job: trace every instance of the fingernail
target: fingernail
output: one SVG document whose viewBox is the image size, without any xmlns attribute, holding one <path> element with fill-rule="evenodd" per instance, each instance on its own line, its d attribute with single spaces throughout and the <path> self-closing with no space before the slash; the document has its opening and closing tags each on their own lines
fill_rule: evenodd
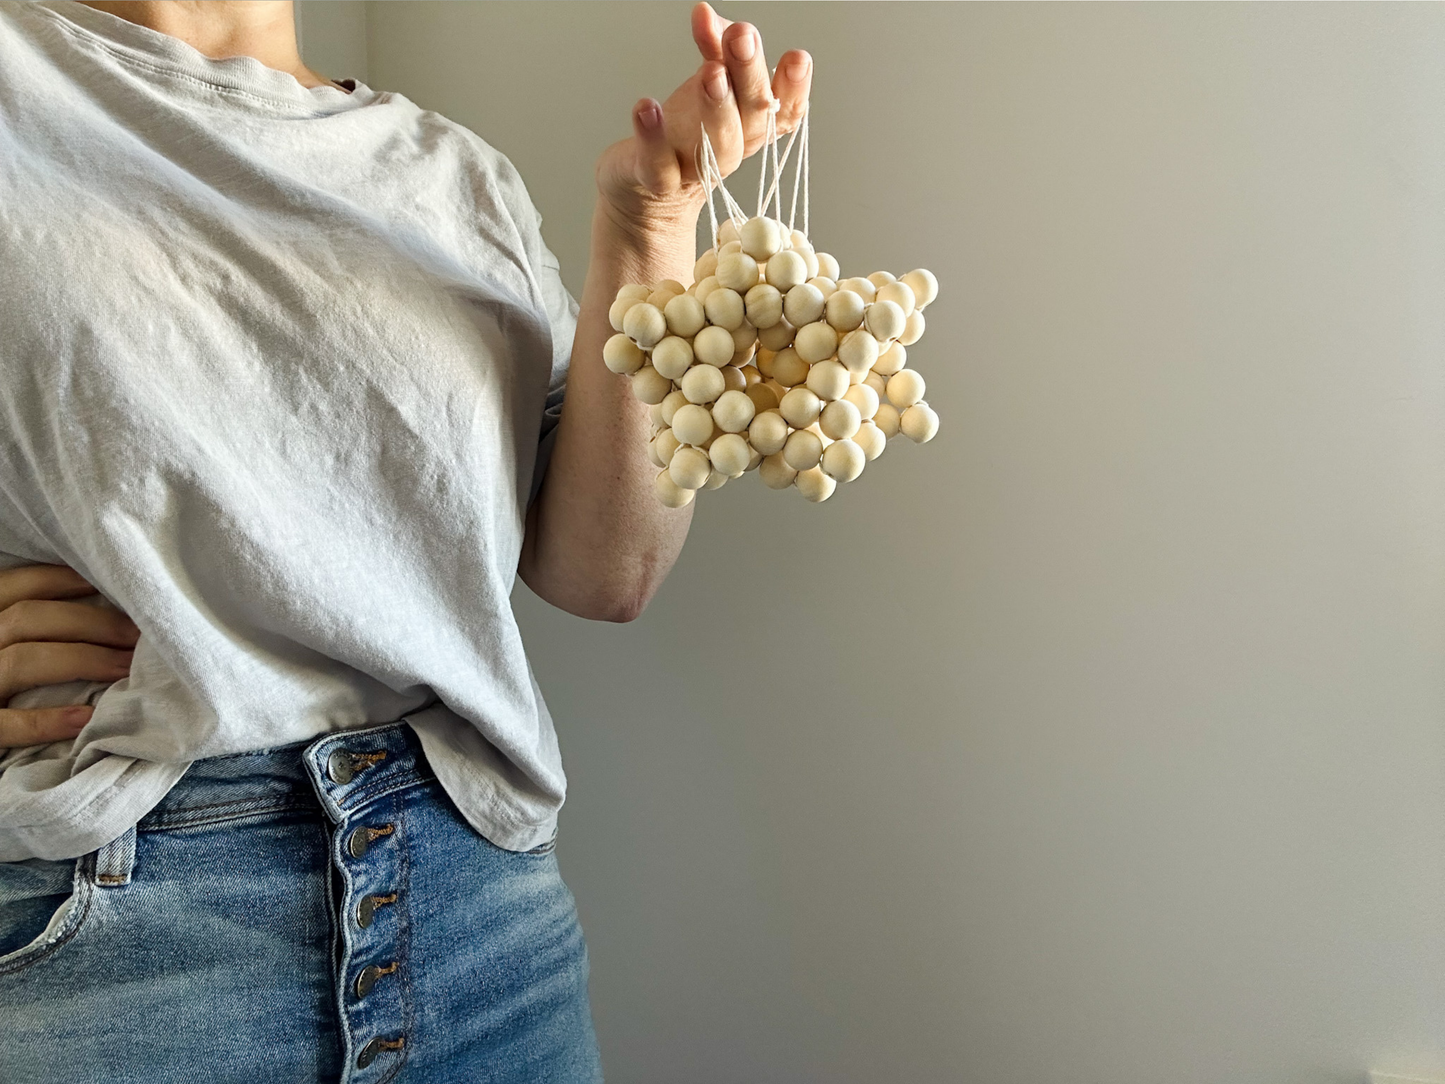
<svg viewBox="0 0 1445 1084">
<path fill-rule="evenodd" d="M 650 101 L 637 112 L 639 120 L 643 127 L 650 130 L 658 128 L 662 122 L 662 110 L 656 101 Z"/>
<path fill-rule="evenodd" d="M 721 101 L 727 97 L 728 87 L 727 77 L 724 71 L 718 70 L 706 82 L 706 88 L 709 95 L 715 100 Z"/>
<path fill-rule="evenodd" d="M 787 74 L 790 80 L 797 82 L 801 82 L 807 74 L 808 66 L 806 61 L 796 60 L 787 65 Z"/>
<path fill-rule="evenodd" d="M 740 61 L 748 61 L 752 59 L 755 53 L 755 42 L 753 32 L 749 30 L 738 34 L 732 41 L 731 50 L 735 58 Z"/>
</svg>

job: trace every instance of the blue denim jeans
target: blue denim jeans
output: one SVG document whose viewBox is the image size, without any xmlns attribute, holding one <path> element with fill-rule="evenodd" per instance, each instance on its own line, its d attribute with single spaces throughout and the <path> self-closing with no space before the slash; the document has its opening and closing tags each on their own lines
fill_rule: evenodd
<svg viewBox="0 0 1445 1084">
<path fill-rule="evenodd" d="M 132 832 L 79 860 L 0 863 L 0 1081 L 285 1084 L 415 1082 L 527 1084 L 602 1080 L 587 996 L 587 954 L 573 903 L 549 844 L 520 854 L 490 844 L 465 822 L 431 773 L 414 733 L 403 721 L 260 752 L 199 760 Z"/>
</svg>

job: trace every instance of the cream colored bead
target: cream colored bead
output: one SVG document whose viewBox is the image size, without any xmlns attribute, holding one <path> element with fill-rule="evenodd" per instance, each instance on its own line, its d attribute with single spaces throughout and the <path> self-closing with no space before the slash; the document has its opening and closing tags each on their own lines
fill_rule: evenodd
<svg viewBox="0 0 1445 1084">
<path fill-rule="evenodd" d="M 907 408 L 900 417 L 900 428 L 904 435 L 916 443 L 926 443 L 936 435 L 939 425 L 938 415 L 925 403 L 919 402 Z"/>
<path fill-rule="evenodd" d="M 790 389 L 774 380 L 768 380 L 764 385 L 776 395 L 781 403 L 782 398 L 787 392 Z"/>
<path fill-rule="evenodd" d="M 783 248 L 781 227 L 777 220 L 759 216 L 748 219 L 739 230 L 739 238 L 744 252 L 753 257 L 756 261 L 763 262 Z"/>
<path fill-rule="evenodd" d="M 724 377 L 724 383 L 725 393 L 729 391 L 742 392 L 747 388 L 747 382 L 742 371 L 736 364 L 722 367 L 721 371 Z"/>
<path fill-rule="evenodd" d="M 660 403 L 672 389 L 672 382 L 659 374 L 649 365 L 645 365 L 631 376 L 630 388 L 635 398 L 649 405 Z"/>
<path fill-rule="evenodd" d="M 742 325 L 745 317 L 745 308 L 742 295 L 730 287 L 721 287 L 711 292 L 704 303 L 705 314 L 709 323 L 730 331 Z"/>
<path fill-rule="evenodd" d="M 783 317 L 783 303 L 782 296 L 776 288 L 766 283 L 760 283 L 748 290 L 744 300 L 747 319 L 750 324 L 759 330 L 773 327 Z"/>
<path fill-rule="evenodd" d="M 841 399 L 849 387 L 847 370 L 838 362 L 833 360 L 824 360 L 812 365 L 806 379 L 806 387 L 825 402 Z"/>
<path fill-rule="evenodd" d="M 665 338 L 652 349 L 651 364 L 660 374 L 673 381 L 680 380 L 694 362 L 693 349 L 687 339 L 672 335 Z"/>
<path fill-rule="evenodd" d="M 705 307 L 695 296 L 684 293 L 671 298 L 664 307 L 664 314 L 669 331 L 674 335 L 689 339 L 697 333 L 705 324 Z"/>
<path fill-rule="evenodd" d="M 819 274 L 836 282 L 840 276 L 840 266 L 836 258 L 828 253 L 818 251 L 817 256 L 819 263 Z"/>
<path fill-rule="evenodd" d="M 807 273 L 807 263 L 801 254 L 790 250 L 785 250 L 776 254 L 767 261 L 766 274 L 767 282 L 784 294 L 810 277 Z"/>
<path fill-rule="evenodd" d="M 872 418 L 879 406 L 879 397 L 875 390 L 866 384 L 859 384 L 849 388 L 843 399 L 855 406 L 859 412 L 860 419 L 864 421 Z"/>
<path fill-rule="evenodd" d="M 764 379 L 771 379 L 773 371 L 773 362 L 776 356 L 776 352 L 760 347 L 755 358 L 755 368 Z"/>
<path fill-rule="evenodd" d="M 681 379 L 680 388 L 690 403 L 697 404 L 709 404 L 716 400 L 725 390 L 725 380 L 718 368 L 706 364 L 693 366 Z"/>
<path fill-rule="evenodd" d="M 758 412 L 748 429 L 748 439 L 751 445 L 764 456 L 772 455 L 782 450 L 789 434 L 789 428 L 786 421 L 781 414 L 774 410 Z"/>
<path fill-rule="evenodd" d="M 730 240 L 719 247 L 719 258 L 736 253 L 740 253 L 742 249 L 740 241 L 736 240 Z"/>
<path fill-rule="evenodd" d="M 887 438 L 879 427 L 871 421 L 865 421 L 860 427 L 859 431 L 850 439 L 864 451 L 866 458 L 871 461 L 877 458 L 885 450 Z"/>
<path fill-rule="evenodd" d="M 647 302 L 643 302 L 630 307 L 624 318 L 624 332 L 644 349 L 650 349 L 663 338 L 667 330 L 666 322 L 661 310 Z"/>
<path fill-rule="evenodd" d="M 737 224 L 731 217 L 724 219 L 718 230 L 716 242 L 719 247 L 730 242 L 735 242 L 739 240 L 739 232 Z"/>
<path fill-rule="evenodd" d="M 620 297 L 614 301 L 609 310 L 609 322 L 614 331 L 620 332 L 623 330 L 626 313 L 637 304 L 643 303 L 645 299 L 639 299 L 630 297 Z"/>
<path fill-rule="evenodd" d="M 916 269 L 902 276 L 901 281 L 907 283 L 915 295 L 918 309 L 923 309 L 937 298 L 938 292 L 938 282 L 933 273 L 925 269 Z"/>
<path fill-rule="evenodd" d="M 885 349 L 881 351 L 877 360 L 873 366 L 873 372 L 888 377 L 906 367 L 907 359 L 907 349 L 898 342 L 894 342 Z"/>
<path fill-rule="evenodd" d="M 761 385 L 763 378 L 759 370 L 756 365 L 751 365 L 743 368 L 744 386 L 745 391 L 755 386 Z"/>
<path fill-rule="evenodd" d="M 861 328 L 847 333 L 839 343 L 837 354 L 839 362 L 850 372 L 859 374 L 860 378 L 871 369 L 879 357 L 879 345 L 876 339 L 867 331 Z"/>
<path fill-rule="evenodd" d="M 783 313 L 788 322 L 799 328 L 819 320 L 824 313 L 825 299 L 821 291 L 816 287 L 803 282 L 789 290 L 783 301 Z"/>
<path fill-rule="evenodd" d="M 649 420 L 652 427 L 652 435 L 655 436 L 662 428 L 667 428 L 667 424 L 662 421 L 662 404 L 653 404 L 648 407 Z"/>
<path fill-rule="evenodd" d="M 759 413 L 777 409 L 780 400 L 773 389 L 761 382 L 747 386 L 745 392 L 754 404 L 755 412 Z"/>
<path fill-rule="evenodd" d="M 850 332 L 862 326 L 866 305 L 864 300 L 858 293 L 841 287 L 826 299 L 825 314 L 827 322 L 840 334 Z"/>
<path fill-rule="evenodd" d="M 761 462 L 762 456 L 756 449 L 749 445 L 749 458 L 747 464 L 744 469 L 745 473 L 757 469 Z"/>
<path fill-rule="evenodd" d="M 789 247 L 796 249 L 803 248 L 813 248 L 812 244 L 806 234 L 801 230 L 793 229 L 788 234 Z"/>
<path fill-rule="evenodd" d="M 811 247 L 795 248 L 803 258 L 805 262 L 806 276 L 804 280 L 815 277 L 820 273 L 820 266 L 815 253 Z"/>
<path fill-rule="evenodd" d="M 758 282 L 758 264 L 752 257 L 743 252 L 735 252 L 720 257 L 716 277 L 723 286 L 743 294 Z"/>
<path fill-rule="evenodd" d="M 661 503 L 665 506 L 671 508 L 678 508 L 686 506 L 694 499 L 694 491 L 690 489 L 685 489 L 677 485 L 672 478 L 669 469 L 663 469 L 657 476 L 654 482 L 654 492 Z"/>
<path fill-rule="evenodd" d="M 731 366 L 741 368 L 750 365 L 756 351 L 756 346 L 750 346 L 742 350 L 736 351 L 730 362 Z"/>
<path fill-rule="evenodd" d="M 906 346 L 914 344 L 922 337 L 926 328 L 925 318 L 922 311 L 917 309 L 909 315 L 906 321 L 904 330 L 898 341 Z"/>
<path fill-rule="evenodd" d="M 706 250 L 696 261 L 694 267 L 694 282 L 700 282 L 704 279 L 715 274 L 719 254 L 715 248 Z"/>
<path fill-rule="evenodd" d="M 722 487 L 729 480 L 729 476 L 713 469 L 710 473 L 702 488 L 708 490 L 714 490 Z"/>
<path fill-rule="evenodd" d="M 714 291 L 722 287 L 714 274 L 698 282 L 694 287 L 693 295 L 699 303 L 705 304 L 707 298 Z"/>
<path fill-rule="evenodd" d="M 818 421 L 822 434 L 831 440 L 839 441 L 851 438 L 858 430 L 861 424 L 861 416 L 857 407 L 845 399 L 839 399 L 826 405 L 820 414 Z"/>
<path fill-rule="evenodd" d="M 666 305 L 673 297 L 678 295 L 665 288 L 657 288 L 651 293 L 647 299 L 647 303 L 652 305 L 662 311 Z"/>
<path fill-rule="evenodd" d="M 881 400 L 886 394 L 886 377 L 878 374 L 876 370 L 869 373 L 864 379 L 863 384 L 872 389 Z"/>
<path fill-rule="evenodd" d="M 755 414 L 755 407 L 750 398 L 741 390 L 726 390 L 718 398 L 712 409 L 712 418 L 725 433 L 735 434 L 747 429 Z"/>
<path fill-rule="evenodd" d="M 816 467 L 810 470 L 800 471 L 794 480 L 794 485 L 807 500 L 816 503 L 826 501 L 835 491 L 837 483 L 820 468 Z"/>
<path fill-rule="evenodd" d="M 779 406 L 782 417 L 794 428 L 803 429 L 815 422 L 823 406 L 818 396 L 806 387 L 795 387 L 782 397 Z"/>
<path fill-rule="evenodd" d="M 772 326 L 760 329 L 759 334 L 759 342 L 760 346 L 772 351 L 779 351 L 791 345 L 794 341 L 796 333 L 796 328 L 785 320 L 780 320 Z"/>
<path fill-rule="evenodd" d="M 821 460 L 821 468 L 828 476 L 841 483 L 846 483 L 856 479 L 862 472 L 866 463 L 866 454 L 858 444 L 849 439 L 840 439 L 829 445 L 824 451 Z"/>
<path fill-rule="evenodd" d="M 679 448 L 672 457 L 668 469 L 672 479 L 679 487 L 692 490 L 700 488 L 706 481 L 712 469 L 708 453 L 697 447 L 685 446 Z"/>
<path fill-rule="evenodd" d="M 823 361 L 833 356 L 836 351 L 838 343 L 838 334 L 826 321 L 819 321 L 800 327 L 793 345 L 798 357 L 810 364 Z"/>
<path fill-rule="evenodd" d="M 662 434 L 657 434 L 648 442 L 648 457 L 654 466 L 660 468 L 664 467 L 668 464 L 661 457 L 658 448 L 658 437 Z"/>
<path fill-rule="evenodd" d="M 837 292 L 837 285 L 835 281 L 830 278 L 822 276 L 818 276 L 809 279 L 807 284 L 812 286 L 819 290 L 823 297 L 825 302 L 833 293 Z"/>
<path fill-rule="evenodd" d="M 893 404 L 881 403 L 872 420 L 885 436 L 890 439 L 899 433 L 901 417 L 900 411 Z"/>
<path fill-rule="evenodd" d="M 659 433 L 653 444 L 656 449 L 661 460 L 660 466 L 668 466 L 673 456 L 681 444 L 673 430 L 669 428 Z"/>
<path fill-rule="evenodd" d="M 673 390 L 664 398 L 659 407 L 660 414 L 664 423 L 669 426 L 672 424 L 677 410 L 689 402 L 680 390 Z"/>
<path fill-rule="evenodd" d="M 878 271 L 867 276 L 868 281 L 876 288 L 880 287 L 887 283 L 897 280 L 891 273 L 884 271 Z"/>
<path fill-rule="evenodd" d="M 817 466 L 823 452 L 822 440 L 814 433 L 806 429 L 799 429 L 788 436 L 783 451 L 784 460 L 793 470 L 804 471 Z"/>
<path fill-rule="evenodd" d="M 898 281 L 891 281 L 880 286 L 875 296 L 875 301 L 892 301 L 902 309 L 906 319 L 913 312 L 916 306 L 916 300 L 912 290 L 905 283 Z"/>
<path fill-rule="evenodd" d="M 916 370 L 903 369 L 889 378 L 887 385 L 887 395 L 890 402 L 900 410 L 908 408 L 922 399 L 925 393 L 925 380 Z"/>
<path fill-rule="evenodd" d="M 777 352 L 772 363 L 772 379 L 778 384 L 786 388 L 794 387 L 804 382 L 808 373 L 808 364 L 799 357 L 795 349 L 789 347 Z"/>
<path fill-rule="evenodd" d="M 906 319 L 900 306 L 891 301 L 876 301 L 868 306 L 865 315 L 865 325 L 870 333 L 882 343 L 897 338 L 904 330 Z"/>
<path fill-rule="evenodd" d="M 617 300 L 628 299 L 634 301 L 645 301 L 652 291 L 651 286 L 633 283 L 622 286 L 616 296 Z"/>
<path fill-rule="evenodd" d="M 670 431 L 679 443 L 689 445 L 700 446 L 712 436 L 713 428 L 713 417 L 707 406 L 688 404 L 678 409 L 675 413 Z"/>
<path fill-rule="evenodd" d="M 866 278 L 851 277 L 838 281 L 839 290 L 846 290 L 856 293 L 863 298 L 865 302 L 871 302 L 876 294 L 876 287 Z"/>
<path fill-rule="evenodd" d="M 630 375 L 642 367 L 646 360 L 644 353 L 627 335 L 619 333 L 610 337 L 604 345 L 603 355 L 604 363 L 611 372 L 622 375 Z"/>
<path fill-rule="evenodd" d="M 775 490 L 786 489 L 792 485 L 798 472 L 787 465 L 781 452 L 765 455 L 759 467 L 759 475 L 764 484 L 769 488 Z"/>
<path fill-rule="evenodd" d="M 867 372 L 861 372 L 852 370 L 848 370 L 850 387 L 861 384 L 867 375 Z"/>
<path fill-rule="evenodd" d="M 734 341 L 735 351 L 745 350 L 755 344 L 758 338 L 758 332 L 756 328 L 745 321 L 731 332 Z"/>
<path fill-rule="evenodd" d="M 725 328 L 710 326 L 702 329 L 693 340 L 693 350 L 697 360 L 707 365 L 719 367 L 729 364 L 735 352 L 735 346 L 730 332 Z"/>
<path fill-rule="evenodd" d="M 745 438 L 735 433 L 727 433 L 716 439 L 709 450 L 709 455 L 712 466 L 715 470 L 730 477 L 740 476 L 746 469 L 750 456 L 750 448 Z"/>
</svg>

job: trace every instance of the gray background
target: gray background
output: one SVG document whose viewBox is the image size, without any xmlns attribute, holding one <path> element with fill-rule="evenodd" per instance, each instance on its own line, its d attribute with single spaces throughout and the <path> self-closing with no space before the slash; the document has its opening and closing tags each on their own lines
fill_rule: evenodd
<svg viewBox="0 0 1445 1084">
<path fill-rule="evenodd" d="M 594 1009 L 610 1079 L 617 1082 L 1258 1082 L 1360 1082 L 1367 1067 L 1445 1072 L 1445 222 L 1445 12 L 1439 5 L 858 5 L 727 4 L 722 13 L 758 23 L 771 57 L 799 45 L 815 55 L 813 238 L 855 274 L 929 266 L 943 285 L 915 359 L 943 425 L 931 445 L 895 444 L 821 507 L 748 479 L 700 497 L 691 541 L 653 606 L 632 626 L 592 625 L 547 608 L 519 586 L 516 603 L 572 776 L 559 852 L 592 948 Z M 644 93 L 663 97 L 697 65 L 685 4 L 307 3 L 301 4 L 304 54 L 319 71 L 398 91 L 469 126 L 511 157 L 527 180 L 574 293 L 585 275 L 593 163 Z M 733 190 L 755 199 L 750 162 Z"/>
</svg>

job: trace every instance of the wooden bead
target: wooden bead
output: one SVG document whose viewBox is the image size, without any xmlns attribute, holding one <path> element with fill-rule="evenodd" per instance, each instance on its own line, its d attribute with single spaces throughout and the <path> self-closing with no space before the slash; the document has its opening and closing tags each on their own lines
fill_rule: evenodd
<svg viewBox="0 0 1445 1084">
<path fill-rule="evenodd" d="M 747 441 L 741 436 L 735 433 L 727 433 L 716 439 L 709 450 L 709 456 L 713 469 L 730 477 L 740 476 L 746 470 L 750 457 L 750 449 Z"/>
<path fill-rule="evenodd" d="M 610 337 L 604 345 L 603 356 L 605 365 L 611 372 L 622 375 L 629 375 L 639 370 L 646 361 L 643 351 L 625 334 L 618 333 Z"/>
<path fill-rule="evenodd" d="M 709 365 L 693 365 L 681 379 L 680 388 L 690 403 L 697 404 L 709 404 L 716 400 L 725 390 L 725 381 L 719 369 Z"/>
<path fill-rule="evenodd" d="M 859 328 L 844 335 L 839 344 L 837 354 L 839 362 L 850 372 L 859 374 L 860 378 L 872 368 L 879 356 L 879 343 L 867 330 Z"/>
<path fill-rule="evenodd" d="M 657 308 L 662 311 L 666 305 L 673 297 L 678 295 L 665 288 L 657 288 L 647 299 L 647 303 Z"/>
<path fill-rule="evenodd" d="M 773 325 L 759 330 L 759 345 L 774 352 L 779 351 L 791 345 L 794 341 L 796 333 L 796 328 L 785 320 L 780 320 Z"/>
<path fill-rule="evenodd" d="M 795 248 L 802 256 L 805 262 L 806 276 L 805 280 L 811 278 L 816 277 L 820 272 L 820 266 L 815 253 L 811 247 L 805 247 L 801 248 Z"/>
<path fill-rule="evenodd" d="M 822 434 L 832 440 L 839 441 L 851 438 L 858 430 L 861 424 L 861 413 L 855 405 L 844 398 L 827 404 L 820 414 L 818 421 Z"/>
<path fill-rule="evenodd" d="M 840 287 L 826 299 L 825 314 L 827 321 L 840 335 L 858 329 L 863 323 L 866 305 L 864 300 L 857 292 Z"/>
<path fill-rule="evenodd" d="M 755 407 L 750 398 L 741 390 L 726 390 L 718 398 L 712 409 L 712 418 L 725 433 L 736 434 L 748 428 L 755 414 Z"/>
<path fill-rule="evenodd" d="M 704 304 L 694 296 L 684 293 L 669 300 L 663 309 L 668 328 L 671 334 L 690 339 L 706 324 Z"/>
<path fill-rule="evenodd" d="M 823 471 L 830 477 L 839 482 L 844 483 L 854 480 L 861 474 L 866 463 L 865 451 L 856 443 L 849 439 L 838 439 L 824 450 L 820 464 Z"/>
<path fill-rule="evenodd" d="M 871 302 L 876 294 L 876 287 L 866 278 L 851 277 L 838 281 L 839 290 L 846 290 L 856 293 L 863 298 L 865 302 Z"/>
<path fill-rule="evenodd" d="M 744 389 L 745 391 L 755 386 L 761 385 L 763 378 L 758 368 L 754 365 L 750 365 L 742 369 L 744 380 Z"/>
<path fill-rule="evenodd" d="M 899 410 L 894 406 L 888 403 L 880 403 L 872 421 L 882 432 L 887 439 L 898 435 L 901 417 Z"/>
<path fill-rule="evenodd" d="M 784 460 L 790 467 L 801 472 L 815 467 L 820 460 L 823 450 L 823 444 L 819 436 L 807 429 L 796 429 L 786 440 L 783 451 Z"/>
<path fill-rule="evenodd" d="M 653 404 L 648 407 L 649 422 L 652 429 L 651 435 L 654 436 L 663 429 L 669 426 L 662 421 L 662 404 Z"/>
<path fill-rule="evenodd" d="M 819 320 L 823 315 L 825 299 L 819 288 L 803 282 L 789 290 L 783 299 L 783 313 L 788 322 L 799 328 Z"/>
<path fill-rule="evenodd" d="M 715 275 L 702 280 L 696 284 L 693 290 L 693 295 L 699 303 L 705 304 L 707 298 L 714 290 L 722 288 Z"/>
<path fill-rule="evenodd" d="M 788 424 L 781 414 L 774 410 L 769 410 L 757 413 L 748 429 L 748 439 L 751 446 L 764 456 L 769 456 L 782 451 L 789 434 Z"/>
<path fill-rule="evenodd" d="M 806 379 L 806 387 L 825 402 L 841 399 L 849 388 L 848 372 L 838 361 L 824 360 L 812 365 Z"/>
<path fill-rule="evenodd" d="M 657 372 L 672 381 L 680 380 L 694 362 L 693 350 L 688 340 L 672 334 L 665 338 L 654 347 L 651 356 L 651 364 Z"/>
<path fill-rule="evenodd" d="M 658 466 L 665 467 L 669 465 L 672 457 L 682 445 L 672 428 L 662 430 L 654 440 L 653 444 L 661 461 Z"/>
<path fill-rule="evenodd" d="M 889 378 L 887 385 L 887 395 L 890 402 L 900 410 L 908 408 L 922 399 L 925 393 L 925 381 L 916 370 L 903 369 Z"/>
<path fill-rule="evenodd" d="M 717 279 L 722 285 L 742 294 L 758 283 L 758 263 L 751 257 L 742 251 L 721 256 L 716 274 Z"/>
<path fill-rule="evenodd" d="M 762 330 L 774 326 L 783 316 L 783 302 L 781 293 L 770 284 L 760 283 L 748 290 L 744 300 L 747 319 L 755 328 Z"/>
<path fill-rule="evenodd" d="M 744 470 L 748 472 L 758 468 L 762 459 L 762 455 L 754 448 L 749 445 L 749 458 Z"/>
<path fill-rule="evenodd" d="M 833 279 L 823 276 L 816 276 L 808 280 L 807 284 L 816 287 L 824 298 L 825 302 L 833 293 L 837 292 L 837 284 Z"/>
<path fill-rule="evenodd" d="M 741 369 L 736 365 L 729 365 L 721 368 L 724 379 L 725 394 L 730 391 L 743 392 L 748 385 Z"/>
<path fill-rule="evenodd" d="M 859 412 L 860 419 L 864 421 L 872 418 L 879 406 L 879 397 L 875 390 L 866 384 L 859 384 L 848 389 L 843 399 L 855 406 Z"/>
<path fill-rule="evenodd" d="M 760 381 L 747 387 L 745 392 L 754 404 L 755 412 L 759 413 L 777 409 L 780 400 L 773 389 Z"/>
<path fill-rule="evenodd" d="M 902 276 L 901 281 L 907 283 L 915 295 L 918 309 L 922 309 L 935 300 L 938 294 L 938 282 L 933 273 L 925 269 L 916 269 Z"/>
<path fill-rule="evenodd" d="M 649 349 L 656 345 L 664 336 L 667 330 L 666 322 L 661 310 L 647 302 L 642 302 L 630 307 L 624 318 L 624 332 L 644 349 Z"/>
<path fill-rule="evenodd" d="M 764 386 L 773 391 L 778 398 L 780 403 L 782 398 L 790 389 L 780 384 L 774 380 L 768 380 Z"/>
<path fill-rule="evenodd" d="M 882 343 L 896 338 L 904 331 L 906 319 L 900 306 L 893 301 L 876 301 L 869 305 L 865 313 L 865 325 L 871 334 Z"/>
<path fill-rule="evenodd" d="M 793 348 L 789 347 L 778 352 L 774 357 L 772 364 L 772 379 L 778 384 L 786 388 L 792 388 L 804 382 L 808 373 L 808 364 L 801 359 Z"/>
<path fill-rule="evenodd" d="M 708 453 L 697 447 L 683 446 L 676 451 L 669 464 L 668 470 L 673 482 L 682 488 L 693 490 L 700 488 L 706 481 L 712 469 Z"/>
<path fill-rule="evenodd" d="M 663 400 L 659 407 L 660 414 L 665 425 L 671 426 L 677 410 L 689 402 L 680 390 L 672 390 Z"/>
<path fill-rule="evenodd" d="M 654 434 L 648 444 L 648 457 L 655 467 L 661 468 L 667 465 L 661 458 L 658 449 L 658 437 L 661 434 Z"/>
<path fill-rule="evenodd" d="M 815 422 L 822 408 L 822 403 L 818 396 L 806 387 L 794 387 L 782 397 L 779 407 L 782 417 L 794 428 L 802 429 Z"/>
<path fill-rule="evenodd" d="M 894 342 L 880 352 L 879 356 L 873 367 L 873 372 L 888 377 L 904 368 L 907 362 L 907 352 L 905 347 L 898 342 Z"/>
<path fill-rule="evenodd" d="M 774 219 L 758 216 L 746 221 L 738 232 L 743 251 L 759 262 L 764 262 L 783 248 L 782 229 L 779 223 Z"/>
<path fill-rule="evenodd" d="M 720 367 L 729 363 L 735 352 L 735 346 L 730 331 L 721 327 L 710 326 L 702 329 L 693 340 L 692 346 L 696 359 L 706 365 Z"/>
<path fill-rule="evenodd" d="M 727 255 L 742 252 L 740 240 L 730 240 L 719 247 L 719 259 Z"/>
<path fill-rule="evenodd" d="M 810 470 L 800 471 L 794 480 L 794 485 L 809 502 L 820 503 L 827 500 L 834 493 L 837 483 L 820 468 L 816 467 Z"/>
<path fill-rule="evenodd" d="M 916 301 L 912 290 L 905 283 L 898 281 L 890 281 L 878 287 L 875 297 L 875 301 L 893 301 L 902 309 L 906 318 L 913 312 L 916 306 Z"/>
<path fill-rule="evenodd" d="M 715 274 L 719 254 L 715 248 L 706 250 L 697 260 L 694 266 L 694 283 L 699 282 L 706 278 Z"/>
<path fill-rule="evenodd" d="M 864 385 L 870 388 L 881 398 L 886 395 L 886 377 L 878 374 L 876 369 L 866 376 L 863 382 Z"/>
<path fill-rule="evenodd" d="M 755 359 L 755 367 L 764 379 L 771 379 L 773 374 L 773 362 L 777 353 L 760 347 Z"/>
<path fill-rule="evenodd" d="M 804 283 L 809 276 L 807 272 L 807 263 L 799 253 L 789 250 L 785 250 L 776 254 L 767 261 L 766 274 L 767 282 L 784 294 L 795 286 Z"/>
<path fill-rule="evenodd" d="M 885 450 L 887 438 L 878 426 L 871 421 L 864 421 L 859 430 L 851 440 L 860 447 L 869 461 L 874 460 Z"/>
<path fill-rule="evenodd" d="M 671 432 L 679 443 L 687 445 L 700 446 L 713 435 L 713 416 L 707 407 L 702 405 L 688 404 L 678 409 L 674 415 Z"/>
<path fill-rule="evenodd" d="M 793 347 L 799 358 L 810 364 L 823 361 L 833 356 L 836 351 L 838 343 L 838 334 L 826 321 L 818 321 L 799 328 Z"/>
<path fill-rule="evenodd" d="M 745 307 L 742 295 L 730 287 L 721 287 L 711 292 L 704 303 L 704 307 L 708 322 L 715 326 L 724 328 L 730 331 L 742 325 L 745 317 Z"/>
<path fill-rule="evenodd" d="M 900 417 L 900 429 L 904 435 L 916 443 L 926 443 L 936 435 L 939 425 L 938 415 L 925 403 L 919 402 L 907 408 Z"/>
<path fill-rule="evenodd" d="M 681 488 L 673 481 L 669 469 L 664 469 L 657 476 L 654 482 L 654 492 L 661 503 L 665 506 L 671 508 L 681 508 L 690 503 L 694 498 L 694 490 Z"/>
<path fill-rule="evenodd" d="M 891 273 L 884 271 L 878 271 L 867 276 L 868 281 L 876 288 L 880 287 L 887 283 L 897 280 Z"/>
<path fill-rule="evenodd" d="M 617 300 L 645 301 L 652 291 L 650 286 L 635 283 L 623 285 L 616 296 Z"/>
<path fill-rule="evenodd" d="M 739 240 L 739 232 L 737 223 L 730 216 L 720 224 L 717 234 L 716 242 L 719 247 L 727 243 Z"/>
<path fill-rule="evenodd" d="M 750 365 L 756 350 L 756 346 L 748 346 L 747 348 L 735 351 L 734 355 L 730 362 L 731 366 L 741 368 Z"/>
<path fill-rule="evenodd" d="M 759 475 L 764 484 L 770 489 L 779 490 L 788 488 L 792 485 L 798 472 L 787 465 L 781 453 L 764 455 L 759 467 Z"/>
<path fill-rule="evenodd" d="M 906 346 L 914 344 L 922 337 L 926 328 L 925 317 L 921 310 L 916 309 L 907 318 L 904 330 L 898 341 Z"/>
<path fill-rule="evenodd" d="M 645 365 L 631 376 L 630 388 L 634 396 L 642 402 L 651 405 L 661 403 L 672 389 L 672 382 L 660 374 L 650 365 Z"/>
<path fill-rule="evenodd" d="M 813 246 L 805 233 L 800 230 L 794 229 L 788 232 L 788 247 L 795 249 L 811 249 Z"/>
<path fill-rule="evenodd" d="M 714 490 L 720 488 L 729 480 L 729 476 L 714 469 L 710 473 L 702 488 L 709 490 Z"/>
<path fill-rule="evenodd" d="M 639 299 L 630 297 L 620 297 L 614 301 L 609 310 L 609 322 L 615 332 L 623 331 L 626 313 L 636 305 L 641 303 L 646 299 Z"/>
<path fill-rule="evenodd" d="M 819 263 L 819 274 L 835 281 L 840 278 L 840 266 L 836 258 L 830 254 L 818 251 L 817 256 Z"/>
<path fill-rule="evenodd" d="M 756 342 L 758 337 L 758 330 L 749 323 L 745 322 L 731 331 L 736 351 L 741 351 L 753 346 Z"/>
</svg>

